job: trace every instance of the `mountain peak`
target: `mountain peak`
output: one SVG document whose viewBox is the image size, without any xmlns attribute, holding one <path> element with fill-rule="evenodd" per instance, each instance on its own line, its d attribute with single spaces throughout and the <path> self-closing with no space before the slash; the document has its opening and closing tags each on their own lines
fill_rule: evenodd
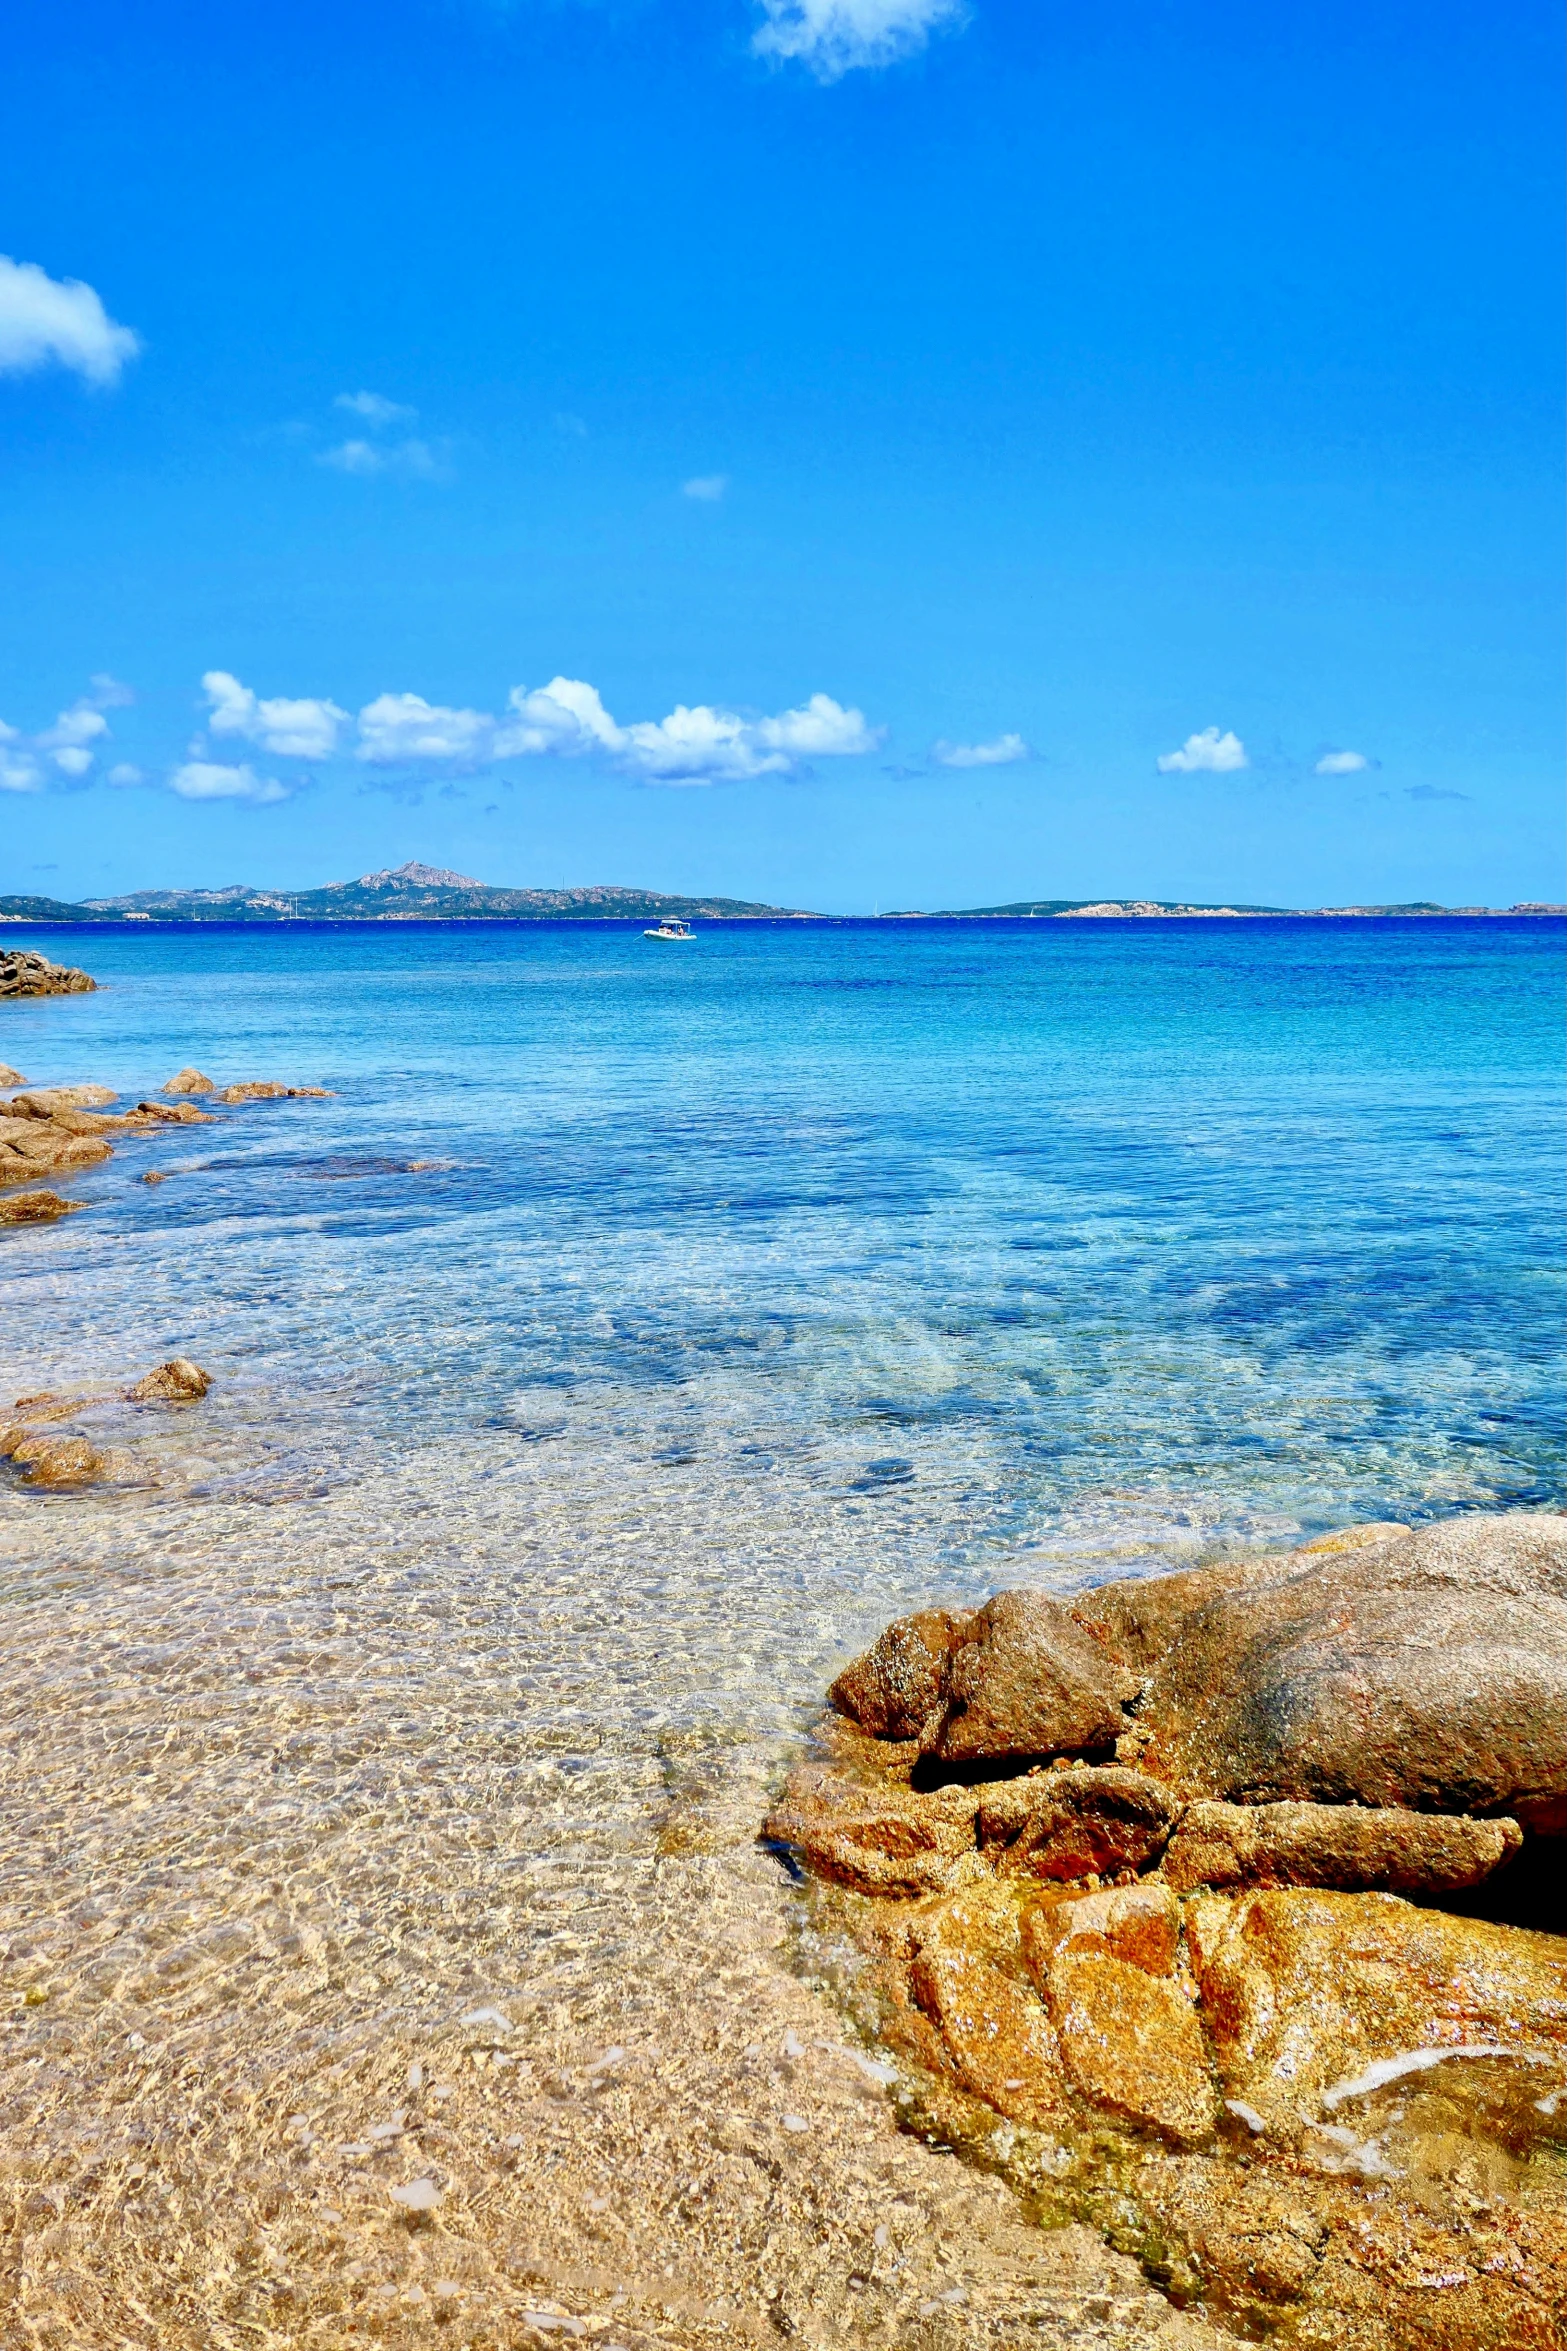
<svg viewBox="0 0 1567 2351">
<path fill-rule="evenodd" d="M 417 861 L 410 860 L 397 869 L 388 869 L 360 877 L 357 883 L 337 886 L 373 889 L 408 885 L 431 888 L 480 888 L 484 886 L 473 878 L 445 869 L 439 869 Z"/>
</svg>

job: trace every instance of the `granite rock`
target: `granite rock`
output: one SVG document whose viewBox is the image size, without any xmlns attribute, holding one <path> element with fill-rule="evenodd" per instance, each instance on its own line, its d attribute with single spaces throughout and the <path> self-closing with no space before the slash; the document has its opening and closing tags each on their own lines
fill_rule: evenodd
<svg viewBox="0 0 1567 2351">
<path fill-rule="evenodd" d="M 1065 1882 L 1141 1871 L 1158 1856 L 1182 1807 L 1180 1799 L 1167 1785 L 1126 1766 L 1075 1765 L 989 1784 L 982 1791 L 978 1814 L 979 1841 L 1001 1873 Z"/>
<path fill-rule="evenodd" d="M 71 1201 L 50 1190 L 43 1190 L 0 1198 L 0 1225 L 21 1225 L 53 1221 L 79 1210 L 84 1204 Z"/>
<path fill-rule="evenodd" d="M 1416 1813 L 1408 1809 L 1284 1802 L 1251 1807 L 1200 1799 L 1185 1811 L 1164 1853 L 1161 1869 L 1166 1882 L 1182 1892 L 1243 1886 L 1299 1886 L 1361 1891 L 1455 1893 L 1480 1885 L 1521 1848 L 1522 1834 L 1514 1820 Z"/>
<path fill-rule="evenodd" d="M 0 998 L 59 995 L 93 991 L 97 984 L 85 971 L 57 964 L 37 952 L 18 948 L 0 949 Z"/>
<path fill-rule="evenodd" d="M 891 1623 L 868 1650 L 835 1679 L 828 1696 L 832 1705 L 877 1739 L 918 1740 L 928 1721 L 944 1706 L 951 1657 L 973 1633 L 974 1613 L 929 1609 Z"/>
<path fill-rule="evenodd" d="M 1061 1603 L 1036 1590 L 1016 1589 L 997 1594 L 978 1611 L 972 1634 L 949 1660 L 945 1709 L 927 1724 L 920 1741 L 927 1754 L 949 1763 L 993 1763 L 1109 1749 L 1126 1726 L 1125 1705 L 1140 1694 L 1139 1678 L 1111 1660 Z"/>
<path fill-rule="evenodd" d="M 205 1397 L 210 1387 L 210 1376 L 190 1359 L 174 1357 L 147 1374 L 126 1392 L 129 1400 L 139 1402 L 191 1403 Z"/>
</svg>

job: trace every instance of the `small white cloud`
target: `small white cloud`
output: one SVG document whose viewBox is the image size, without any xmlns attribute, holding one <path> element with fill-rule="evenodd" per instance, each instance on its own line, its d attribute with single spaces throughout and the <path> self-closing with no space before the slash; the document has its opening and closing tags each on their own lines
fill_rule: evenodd
<svg viewBox="0 0 1567 2351">
<path fill-rule="evenodd" d="M 329 700 L 313 698 L 260 698 L 229 673 L 214 670 L 203 675 L 202 686 L 210 704 L 209 731 L 216 736 L 238 736 L 256 743 L 273 755 L 311 759 L 329 759 L 335 752 L 339 727 L 347 724 L 350 715 Z"/>
<path fill-rule="evenodd" d="M 1032 755 L 1029 745 L 1019 733 L 1008 732 L 988 742 L 965 744 L 939 740 L 932 746 L 931 757 L 940 765 L 958 769 L 968 769 L 1012 764 L 1029 759 Z"/>
<path fill-rule="evenodd" d="M 428 760 L 464 767 L 476 765 L 492 755 L 496 721 L 482 712 L 432 705 L 419 695 L 384 693 L 360 710 L 358 717 L 360 740 L 355 754 L 361 761 L 381 766 Z"/>
<path fill-rule="evenodd" d="M 142 770 L 133 764 L 122 762 L 112 767 L 107 773 L 105 780 L 109 785 L 119 788 L 128 788 L 140 785 L 144 779 Z"/>
<path fill-rule="evenodd" d="M 853 755 L 873 750 L 882 738 L 858 710 L 845 708 L 823 693 L 779 715 L 754 719 L 711 706 L 678 705 L 665 719 L 621 725 L 608 713 L 597 690 L 585 682 L 558 676 L 540 689 L 514 688 L 502 719 L 472 709 L 435 706 L 414 694 L 384 694 L 360 710 L 358 759 L 382 767 L 429 761 L 465 771 L 508 758 L 549 755 L 572 757 L 598 754 L 647 781 L 675 784 L 746 780 L 766 774 L 792 774 L 808 757 Z"/>
<path fill-rule="evenodd" d="M 1227 773 L 1245 769 L 1248 763 L 1243 743 L 1233 731 L 1220 732 L 1218 726 L 1212 726 L 1188 737 L 1181 750 L 1158 757 L 1157 766 L 1160 773 Z"/>
<path fill-rule="evenodd" d="M 42 787 L 43 772 L 37 760 L 24 748 L 12 749 L 12 745 L 19 745 L 23 742 L 17 730 L 0 722 L 0 790 L 15 792 L 35 792 Z"/>
<path fill-rule="evenodd" d="M 361 391 L 356 393 L 337 395 L 334 407 L 359 417 L 373 428 L 384 429 L 397 424 L 414 422 L 418 414 L 417 408 L 393 401 L 373 392 Z"/>
<path fill-rule="evenodd" d="M 682 484 L 682 495 L 699 502 L 716 503 L 722 499 L 729 485 L 729 477 L 723 473 L 690 478 Z"/>
<path fill-rule="evenodd" d="M 968 14 L 963 0 L 760 0 L 767 20 L 755 34 L 752 46 L 758 54 L 801 62 L 823 82 L 834 82 L 851 69 L 884 67 L 923 49 L 933 31 L 962 24 Z"/>
<path fill-rule="evenodd" d="M 133 689 L 106 673 L 94 673 L 90 681 L 91 691 L 89 698 L 94 707 L 102 710 L 133 705 L 136 698 Z"/>
<path fill-rule="evenodd" d="M 376 443 L 360 438 L 350 439 L 320 453 L 316 462 L 361 479 L 379 476 L 444 482 L 452 478 L 448 444 L 411 436 L 397 442 Z"/>
<path fill-rule="evenodd" d="M 108 726 L 100 711 L 84 698 L 59 715 L 54 725 L 34 738 L 35 746 L 46 753 L 57 771 L 73 781 L 78 781 L 90 771 L 93 761 L 92 746 L 108 735 Z"/>
<path fill-rule="evenodd" d="M 1366 755 L 1354 750 L 1342 750 L 1327 753 L 1316 761 L 1314 772 L 1322 776 L 1348 775 L 1361 772 L 1371 764 Z"/>
<path fill-rule="evenodd" d="M 39 266 L 0 255 L 0 373 L 25 373 L 54 363 L 72 370 L 98 388 L 116 384 L 123 366 L 138 354 L 142 344 L 134 331 L 112 322 L 94 288 L 78 280 L 53 281 Z"/>
<path fill-rule="evenodd" d="M 169 788 L 183 799 L 195 801 L 234 800 L 257 805 L 272 804 L 290 797 L 289 788 L 275 779 L 258 776 L 248 764 L 233 766 L 192 759 L 174 770 L 169 777 Z"/>
<path fill-rule="evenodd" d="M 5 763 L 0 789 L 35 791 L 49 781 L 49 771 L 78 783 L 91 771 L 96 749 L 110 732 L 101 707 L 131 701 L 130 690 L 104 676 L 93 680 L 93 691 L 59 713 L 50 727 L 28 737 L 0 722 L 0 757 Z"/>
</svg>

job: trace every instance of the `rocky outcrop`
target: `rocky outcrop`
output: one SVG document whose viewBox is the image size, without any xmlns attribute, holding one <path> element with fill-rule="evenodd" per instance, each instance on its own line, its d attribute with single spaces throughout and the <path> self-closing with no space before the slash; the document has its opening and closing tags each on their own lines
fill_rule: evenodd
<svg viewBox="0 0 1567 2351">
<path fill-rule="evenodd" d="M 1567 1832 L 1567 1518 L 1518 1514 L 1455 1520 L 1316 1562 L 1284 1582 L 1222 1594 L 1184 1620 L 1155 1676 L 1145 1710 L 1155 1729 L 1145 1767 L 1215 1797 L 1252 1803 L 1289 1799 L 1450 1813 L 1507 1814 L 1545 1833 Z"/>
<path fill-rule="evenodd" d="M 95 991 L 97 984 L 85 971 L 56 964 L 37 952 L 18 948 L 0 949 L 0 998 L 48 996 Z"/>
<path fill-rule="evenodd" d="M 214 1098 L 221 1103 L 230 1105 L 263 1100 L 308 1098 L 319 1099 L 330 1098 L 328 1090 L 318 1087 L 293 1087 L 270 1081 L 253 1080 L 229 1085 L 219 1090 Z"/>
<path fill-rule="evenodd" d="M 1567 1519 L 1517 1514 L 1428 1527 L 1366 1526 L 1288 1554 L 1112 1586 L 1064 1606 L 1032 1590 L 898 1620 L 835 1684 L 818 1755 L 800 1767 L 766 1827 L 822 1882 L 817 1897 L 867 1956 L 860 2012 L 910 2068 L 910 2114 L 923 2128 L 1009 2171 L 1045 2216 L 1098 2219 L 1185 2302 L 1248 2335 L 1351 2351 L 1544 2351 L 1567 2297 L 1567 1941 L 1470 1912 L 1543 1845 L 1567 1752 L 1559 1727 Z"/>
<path fill-rule="evenodd" d="M 103 1085 L 79 1085 L 24 1090 L 0 1101 L 0 1187 L 34 1181 L 43 1175 L 96 1164 L 113 1155 L 109 1137 L 141 1135 L 169 1126 L 213 1122 L 215 1114 L 188 1101 L 141 1100 L 128 1112 L 113 1115 L 104 1107 L 118 1100 L 113 1090 Z M 324 1098 L 324 1089 L 259 1083 L 228 1089 L 220 1099 L 232 1104 L 272 1098 Z M 0 1223 L 13 1224 L 37 1220 L 37 1216 L 0 1215 Z M 201 1072 L 184 1071 L 181 1079 L 200 1079 Z M 210 1091 L 210 1080 L 200 1084 Z"/>
<path fill-rule="evenodd" d="M 1356 1891 L 1459 1893 L 1479 1886 L 1522 1847 L 1522 1833 L 1515 1821 L 1422 1814 L 1403 1809 L 1283 1802 L 1252 1807 L 1200 1800 L 1187 1807 L 1165 1851 L 1162 1868 L 1165 1879 L 1180 1890 L 1300 1886 Z"/>
<path fill-rule="evenodd" d="M 0 1198 L 0 1225 L 20 1225 L 53 1221 L 79 1210 L 84 1204 L 69 1200 L 48 1189 Z"/>
</svg>

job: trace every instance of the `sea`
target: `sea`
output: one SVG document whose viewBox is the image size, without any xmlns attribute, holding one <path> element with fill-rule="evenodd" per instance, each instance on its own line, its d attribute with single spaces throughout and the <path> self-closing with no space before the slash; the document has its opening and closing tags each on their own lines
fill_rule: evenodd
<svg viewBox="0 0 1567 2351">
<path fill-rule="evenodd" d="M 188 2052 L 168 2076 L 168 2127 L 262 2060 L 296 2128 L 343 2052 L 452 2031 L 465 2001 L 602 2039 L 635 1980 L 664 2021 L 718 1993 L 658 1872 L 683 1852 L 729 1868 L 842 1663 L 899 1610 L 1027 1582 L 1061 1592 L 1379 1520 L 1562 1506 L 1562 923 L 1551 918 L 1426 918 L 714 923 L 673 944 L 615 922 L 8 929 L 13 940 L 93 970 L 96 994 L 0 1005 L 0 1055 L 35 1085 L 95 1081 L 140 1100 L 182 1067 L 329 1089 L 126 1140 L 67 1186 L 83 1214 L 1 1236 L 5 1396 L 120 1386 L 175 1353 L 211 1374 L 206 1402 L 183 1410 L 104 1403 L 97 1423 L 130 1467 L 96 1490 L 0 1492 L 5 1953 L 41 1995 L 7 2054 L 0 2141 L 47 2110 L 72 2148 L 112 2129 L 134 2032 Z M 156 2229 L 133 2256 L 121 2215 L 82 2223 L 81 2278 L 110 2243 L 130 2282 L 76 2327 L 117 2341 L 162 2274 Z M 254 2141 L 205 2167 L 208 2238 L 250 2228 Z M 319 1957 L 298 2010 L 254 1994 L 285 1914 Z M 198 2296 L 190 2341 L 219 2340 Z"/>
</svg>

